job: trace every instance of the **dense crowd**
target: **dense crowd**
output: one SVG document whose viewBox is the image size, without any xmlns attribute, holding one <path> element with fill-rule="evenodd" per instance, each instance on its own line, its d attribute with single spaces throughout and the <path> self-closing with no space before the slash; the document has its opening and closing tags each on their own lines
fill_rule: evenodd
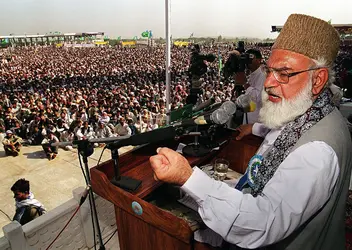
<svg viewBox="0 0 352 250">
<path fill-rule="evenodd" d="M 3 56 L 0 63 L 0 133 L 8 132 L 22 139 L 26 143 L 32 145 L 40 145 L 44 142 L 65 141 L 116 136 L 131 135 L 152 130 L 164 125 L 166 121 L 165 76 L 165 55 L 163 47 L 124 48 L 103 47 L 91 48 L 58 48 L 50 46 L 37 46 L 33 47 L 12 48 L 2 52 Z M 171 110 L 183 107 L 190 88 L 188 73 L 190 54 L 189 48 L 176 47 L 172 48 L 171 86 Z M 212 97 L 219 101 L 232 99 L 234 94 L 234 83 L 220 78 L 218 72 L 218 60 L 212 63 L 208 63 L 208 71 L 203 78 L 203 94 L 199 101 Z M 220 50 L 224 62 L 233 47 L 224 45 L 220 47 L 210 46 L 202 47 L 202 53 L 212 53 L 218 56 Z M 346 59 L 351 57 L 350 51 L 345 49 L 340 52 L 338 71 L 345 74 Z M 258 47 L 266 60 L 270 52 L 270 47 Z M 46 148 L 46 152 L 51 152 L 50 158 L 55 158 L 55 149 Z M 341 76 L 339 81 L 346 81 Z M 68 151 L 72 147 L 65 147 Z"/>
<path fill-rule="evenodd" d="M 57 48 L 49 47 L 24 47 L 11 50 L 11 58 L 5 57 L 1 60 L 0 75 L 0 84 L 1 88 L 0 101 L 0 126 L 1 132 L 8 131 L 21 138 L 28 144 L 39 145 L 45 140 L 50 141 L 71 141 L 75 139 L 98 138 L 127 135 L 146 132 L 164 125 L 166 120 L 165 80 L 164 51 L 163 47 L 144 48 Z M 186 48 L 174 48 L 172 52 L 171 84 L 172 92 L 171 110 L 182 107 L 188 94 L 189 84 L 188 75 L 189 57 L 190 51 Z M 210 64 L 209 71 L 204 79 L 205 96 L 214 96 L 219 100 L 230 99 L 232 95 L 233 84 L 219 84 L 218 77 L 217 62 Z M 216 49 L 206 48 L 205 53 L 217 53 Z M 223 50 L 224 57 L 228 51 Z"/>
</svg>

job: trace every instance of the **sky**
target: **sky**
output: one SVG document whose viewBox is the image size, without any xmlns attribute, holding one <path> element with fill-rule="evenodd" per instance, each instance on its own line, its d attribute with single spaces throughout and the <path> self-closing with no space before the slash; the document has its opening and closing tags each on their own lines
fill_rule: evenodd
<svg viewBox="0 0 352 250">
<path fill-rule="evenodd" d="M 121 37 L 126 39 L 141 35 L 144 30 L 153 30 L 153 37 L 165 37 L 165 0 L 35 0 L 0 0 L 0 35 L 6 35 L 13 34 L 18 35 L 43 34 L 58 31 L 63 33 L 103 31 L 111 38 Z M 275 38 L 278 34 L 270 32 L 272 25 L 283 25 L 288 16 L 293 13 L 299 13 L 311 15 L 327 21 L 331 19 L 333 24 L 352 24 L 352 18 L 350 14 L 352 9 L 352 0 L 241 0 L 171 0 L 171 31 L 173 38 L 182 37 L 188 38 L 192 32 L 195 37 L 211 36 L 263 38 Z"/>
</svg>

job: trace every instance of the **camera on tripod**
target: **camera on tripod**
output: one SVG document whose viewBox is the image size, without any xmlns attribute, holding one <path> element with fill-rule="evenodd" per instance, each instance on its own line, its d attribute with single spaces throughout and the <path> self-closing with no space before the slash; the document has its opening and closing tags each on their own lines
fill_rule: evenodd
<svg viewBox="0 0 352 250">
<path fill-rule="evenodd" d="M 214 62 L 216 58 L 216 56 L 212 54 L 201 54 L 200 51 L 200 46 L 197 44 L 195 44 L 191 50 L 192 51 L 191 56 L 189 71 L 192 77 L 196 76 L 200 77 L 201 76 L 207 72 L 207 66 L 205 62 L 205 61 L 210 62 Z"/>
<path fill-rule="evenodd" d="M 198 101 L 198 97 L 202 94 L 201 85 L 202 83 L 200 79 L 202 75 L 204 75 L 207 71 L 207 65 L 204 61 L 210 62 L 214 62 L 216 58 L 216 56 L 212 54 L 201 54 L 200 51 L 200 47 L 198 44 L 194 44 L 192 48 L 189 70 L 191 85 L 190 93 L 186 99 L 186 103 L 189 104 L 195 105 Z"/>
<path fill-rule="evenodd" d="M 237 73 L 245 72 L 245 71 L 251 63 L 252 61 L 255 57 L 253 54 L 245 52 L 244 43 L 243 41 L 238 42 L 238 46 L 235 51 L 231 53 L 223 68 L 223 74 L 225 78 L 228 78 Z"/>
</svg>

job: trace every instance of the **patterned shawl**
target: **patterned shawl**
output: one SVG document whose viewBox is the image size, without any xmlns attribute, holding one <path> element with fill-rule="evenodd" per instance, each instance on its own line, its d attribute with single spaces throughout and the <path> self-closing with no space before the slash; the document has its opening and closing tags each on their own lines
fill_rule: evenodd
<svg viewBox="0 0 352 250">
<path fill-rule="evenodd" d="M 332 94 L 329 89 L 325 89 L 314 102 L 312 106 L 302 115 L 287 124 L 265 156 L 254 179 L 254 185 L 251 185 L 251 193 L 254 197 L 261 194 L 265 186 L 272 177 L 280 165 L 289 154 L 291 149 L 295 145 L 302 135 L 327 115 L 334 110 L 335 107 L 332 102 Z"/>
</svg>

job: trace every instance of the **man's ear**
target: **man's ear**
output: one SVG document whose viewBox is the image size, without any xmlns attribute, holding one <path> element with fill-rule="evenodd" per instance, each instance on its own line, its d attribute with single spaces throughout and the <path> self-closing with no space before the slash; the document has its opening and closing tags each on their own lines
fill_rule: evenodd
<svg viewBox="0 0 352 250">
<path fill-rule="evenodd" d="M 314 96 L 319 95 L 325 86 L 328 81 L 329 77 L 329 73 L 327 68 L 320 68 L 322 69 L 315 70 L 315 71 L 313 75 L 313 79 L 312 92 Z"/>
</svg>

